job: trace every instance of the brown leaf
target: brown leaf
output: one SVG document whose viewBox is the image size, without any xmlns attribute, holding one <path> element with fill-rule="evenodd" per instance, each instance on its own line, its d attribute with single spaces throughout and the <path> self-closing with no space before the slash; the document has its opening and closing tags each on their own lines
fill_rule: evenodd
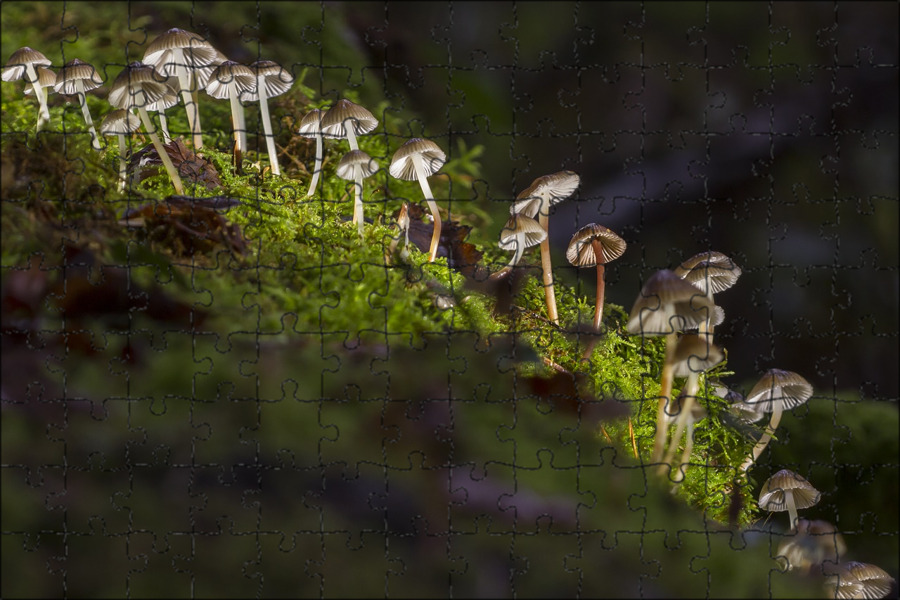
<svg viewBox="0 0 900 600">
<path fill-rule="evenodd" d="M 215 166 L 207 159 L 197 154 L 186 146 L 180 137 L 163 146 L 181 178 L 188 183 L 202 184 L 212 191 L 222 186 Z M 154 146 L 151 144 L 134 153 L 128 162 L 129 171 L 140 169 L 140 181 L 156 174 L 162 166 L 162 162 Z M 151 169 L 146 167 L 157 167 Z"/>
<path fill-rule="evenodd" d="M 442 221 L 441 233 L 436 256 L 448 257 L 448 264 L 453 268 L 458 270 L 467 277 L 487 276 L 487 268 L 480 264 L 483 254 L 476 246 L 465 241 L 471 231 L 471 227 L 462 225 L 455 221 Z M 409 240 L 425 253 L 429 251 L 434 228 L 433 224 L 424 220 L 428 212 L 419 205 L 409 203 L 408 208 L 408 214 L 410 222 L 409 231 Z M 399 208 L 392 216 L 396 219 L 400 212 Z"/>
</svg>

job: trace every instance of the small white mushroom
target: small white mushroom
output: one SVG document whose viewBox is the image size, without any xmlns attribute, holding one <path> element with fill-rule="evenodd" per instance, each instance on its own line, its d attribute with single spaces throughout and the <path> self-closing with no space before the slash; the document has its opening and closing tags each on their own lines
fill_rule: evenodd
<svg viewBox="0 0 900 600">
<path fill-rule="evenodd" d="M 40 52 L 29 47 L 22 47 L 13 53 L 4 67 L 2 73 L 2 80 L 7 82 L 23 79 L 31 86 L 39 104 L 39 108 L 36 131 L 40 131 L 50 118 L 49 111 L 43 87 L 39 83 L 39 78 L 35 69 L 40 66 L 51 66 L 51 61 Z"/>
<path fill-rule="evenodd" d="M 324 133 L 321 126 L 321 120 L 324 113 L 318 109 L 312 109 L 303 118 L 300 123 L 298 130 L 300 136 L 316 139 L 316 147 L 315 162 L 310 185 L 307 193 L 307 197 L 312 196 L 315 192 L 322 168 L 323 156 L 323 141 Z"/>
<path fill-rule="evenodd" d="M 209 95 L 219 99 L 226 99 L 230 101 L 234 134 L 234 156 L 236 172 L 241 173 L 242 152 L 246 149 L 246 127 L 243 107 L 240 103 L 240 98 L 246 94 L 251 94 L 255 91 L 256 83 L 256 76 L 250 68 L 233 61 L 225 61 L 216 68 L 211 75 L 205 89 Z"/>
<path fill-rule="evenodd" d="M 257 81 L 253 91 L 244 93 L 242 99 L 246 101 L 259 101 L 261 116 L 269 158 L 273 174 L 277 176 L 281 173 L 274 141 L 274 135 L 268 107 L 268 99 L 286 93 L 290 88 L 294 80 L 293 76 L 285 69 L 273 61 L 265 60 L 258 60 L 250 65 L 250 69 L 255 73 Z"/>
<path fill-rule="evenodd" d="M 360 150 L 352 150 L 343 156 L 336 168 L 336 173 L 341 179 L 354 181 L 354 198 L 353 223 L 357 225 L 359 236 L 363 236 L 364 221 L 362 195 L 363 179 L 368 178 L 379 170 L 378 164 L 366 153 Z"/>
<path fill-rule="evenodd" d="M 116 109 L 106 115 L 100 125 L 100 132 L 105 135 L 114 135 L 118 138 L 119 160 L 119 177 L 118 188 L 120 191 L 124 189 L 127 175 L 127 165 L 126 158 L 127 150 L 125 142 L 126 136 L 140 129 L 141 123 L 140 119 L 126 110 L 122 109 Z"/>
<path fill-rule="evenodd" d="M 790 521 L 790 531 L 794 531 L 797 525 L 797 511 L 808 508 L 818 503 L 822 494 L 807 480 L 794 472 L 784 469 L 771 476 L 763 485 L 759 497 L 758 504 L 761 509 L 773 512 L 788 511 Z"/>
<path fill-rule="evenodd" d="M 430 140 L 418 138 L 412 138 L 399 147 L 393 156 L 389 171 L 392 176 L 401 180 L 418 181 L 433 217 L 434 225 L 428 261 L 433 262 L 436 257 L 442 227 L 441 218 L 427 179 L 441 168 L 446 161 L 446 155 L 436 143 Z"/>
</svg>

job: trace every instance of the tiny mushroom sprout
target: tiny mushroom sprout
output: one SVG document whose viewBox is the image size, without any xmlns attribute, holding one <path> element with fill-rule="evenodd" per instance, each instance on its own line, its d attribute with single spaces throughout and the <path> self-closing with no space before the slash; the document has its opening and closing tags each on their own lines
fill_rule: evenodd
<svg viewBox="0 0 900 600">
<path fill-rule="evenodd" d="M 549 235 L 549 211 L 550 207 L 570 197 L 576 190 L 580 182 L 580 177 L 572 171 L 561 171 L 552 174 L 539 177 L 533 181 L 531 185 L 519 194 L 510 209 L 511 214 L 523 214 L 530 217 L 538 216 L 538 221 Z M 559 324 L 555 295 L 549 241 L 549 237 L 541 243 L 541 253 L 543 276 L 543 282 L 548 313 L 548 319 L 555 324 Z"/>
<path fill-rule="evenodd" d="M 119 178 L 118 189 L 121 191 L 124 187 L 126 179 L 126 154 L 127 152 L 125 142 L 126 136 L 140 129 L 141 123 L 140 119 L 128 111 L 123 109 L 116 109 L 107 114 L 100 125 L 100 132 L 105 135 L 115 135 L 118 139 L 119 161 Z"/>
<path fill-rule="evenodd" d="M 412 138 L 399 147 L 394 154 L 389 169 L 390 175 L 400 180 L 418 181 L 433 217 L 434 225 L 428 261 L 433 262 L 436 258 L 441 231 L 442 223 L 431 189 L 428 183 L 427 178 L 437 172 L 446 161 L 446 155 L 436 143 L 430 140 L 418 138 Z"/>
<path fill-rule="evenodd" d="M 566 256 L 570 263 L 577 267 L 596 267 L 597 271 L 596 296 L 596 305 L 593 326 L 594 330 L 599 332 L 603 312 L 605 292 L 605 264 L 619 258 L 624 252 L 626 248 L 626 242 L 614 232 L 604 226 L 592 223 L 581 228 L 573 235 L 567 250 Z"/>
<path fill-rule="evenodd" d="M 246 128 L 243 108 L 240 102 L 240 98 L 255 91 L 256 77 L 253 71 L 248 67 L 233 61 L 225 61 L 218 66 L 210 76 L 205 89 L 209 95 L 219 99 L 229 99 L 231 107 L 234 136 L 234 158 L 236 172 L 241 173 L 242 154 L 246 146 Z"/>
<path fill-rule="evenodd" d="M 677 333 L 694 326 L 706 319 L 713 310 L 714 304 L 693 285 L 683 280 L 670 270 L 660 270 L 647 280 L 633 306 L 626 327 L 628 333 L 645 337 L 666 336 L 665 356 L 661 371 L 659 403 L 657 417 L 657 428 L 652 457 L 652 462 L 658 462 L 663 456 L 666 435 L 665 420 L 665 410 L 670 400 L 673 377 L 674 358 L 677 342 Z"/>
<path fill-rule="evenodd" d="M 527 248 L 540 244 L 547 236 L 546 232 L 535 219 L 522 215 L 512 215 L 508 220 L 501 231 L 499 245 L 501 249 L 515 252 L 506 268 L 510 269 L 516 266 Z"/>
<path fill-rule="evenodd" d="M 790 410 L 806 402 L 812 395 L 813 389 L 809 382 L 797 373 L 776 369 L 770 369 L 761 378 L 747 396 L 744 402 L 750 405 L 758 405 L 761 410 L 772 415 L 764 433 L 740 468 L 746 472 L 756 461 L 770 441 L 780 421 L 784 410 Z"/>
<path fill-rule="evenodd" d="M 268 107 L 268 99 L 286 93 L 294 82 L 294 77 L 285 69 L 273 61 L 267 60 L 258 60 L 250 65 L 250 69 L 256 74 L 257 81 L 255 91 L 243 94 L 243 100 L 259 102 L 262 120 L 269 158 L 273 174 L 280 175 L 280 170 L 274 140 L 274 135 Z"/>
<path fill-rule="evenodd" d="M 66 63 L 57 74 L 54 88 L 56 92 L 65 95 L 75 95 L 84 119 L 90 133 L 92 147 L 99 151 L 101 147 L 86 100 L 86 92 L 101 86 L 104 83 L 93 66 L 76 58 Z"/>
<path fill-rule="evenodd" d="M 829 598 L 846 599 L 875 599 L 888 597 L 893 590 L 896 595 L 894 579 L 885 571 L 876 565 L 854 561 L 848 562 L 828 567 L 826 571 L 826 592 Z"/>
<path fill-rule="evenodd" d="M 698 287 L 711 301 L 714 294 L 727 290 L 734 285 L 741 274 L 741 269 L 727 256 L 719 252 L 710 251 L 700 253 L 686 260 L 673 270 L 676 274 Z M 706 321 L 700 324 L 699 329 L 701 334 L 709 333 L 711 338 L 715 326 L 721 322 L 713 314 Z"/>
<path fill-rule="evenodd" d="M 29 47 L 23 47 L 13 52 L 2 71 L 2 80 L 8 82 L 23 79 L 31 86 L 39 104 L 39 111 L 36 126 L 36 131 L 40 131 L 44 124 L 48 122 L 50 118 L 49 111 L 43 87 L 39 83 L 39 78 L 36 71 L 36 67 L 51 65 L 51 61 L 40 52 Z"/>
<path fill-rule="evenodd" d="M 143 57 L 143 63 L 153 66 L 164 76 L 176 78 L 184 102 L 193 144 L 196 150 L 202 148 L 202 140 L 200 118 L 196 96 L 191 94 L 198 88 L 200 78 L 196 72 L 216 61 L 221 55 L 203 36 L 178 28 L 173 28 L 156 37 L 148 46 Z"/>
<path fill-rule="evenodd" d="M 136 108 L 143 124 L 179 196 L 184 194 L 183 186 L 180 177 L 156 132 L 147 112 L 146 106 L 155 102 L 171 91 L 164 78 L 155 71 L 152 66 L 137 62 L 133 62 L 123 69 L 111 86 L 108 99 L 111 105 L 117 108 L 128 110 Z"/>
<path fill-rule="evenodd" d="M 809 574 L 812 568 L 823 564 L 827 561 L 833 563 L 838 563 L 847 550 L 843 537 L 838 531 L 833 524 L 822 520 L 810 520 L 799 518 L 797 524 L 795 535 L 789 537 L 780 544 L 776 553 L 777 559 L 784 564 L 786 570 L 793 570 Z"/>
<path fill-rule="evenodd" d="M 686 452 L 683 457 L 682 464 L 689 457 L 692 446 L 692 410 L 699 387 L 699 377 L 700 373 L 708 370 L 721 362 L 724 358 L 723 352 L 713 344 L 709 344 L 697 334 L 685 334 L 678 340 L 673 358 L 673 377 L 686 377 L 686 384 L 682 391 L 684 398 L 680 408 L 673 437 L 661 469 L 667 465 L 671 466 L 677 446 L 685 427 L 690 422 Z M 674 479 L 680 482 L 685 472 L 680 471 Z"/>
<path fill-rule="evenodd" d="M 811 483 L 801 476 L 787 469 L 783 469 L 770 477 L 763 485 L 759 497 L 758 504 L 761 509 L 771 512 L 788 512 L 790 521 L 790 531 L 794 531 L 797 525 L 797 511 L 811 507 L 818 503 L 822 494 Z"/>
<path fill-rule="evenodd" d="M 315 138 L 316 142 L 316 147 L 315 162 L 310 186 L 307 193 L 307 197 L 312 196 L 315 192 L 322 168 L 323 156 L 323 138 L 324 136 L 321 125 L 321 120 L 324 113 L 318 109 L 311 109 L 301 120 L 298 131 L 301 136 L 309 138 Z"/>
<path fill-rule="evenodd" d="M 370 111 L 346 99 L 342 99 L 335 103 L 321 118 L 321 126 L 325 136 L 339 138 L 347 138 L 351 150 L 359 149 L 356 137 L 370 132 L 377 127 L 378 121 Z"/>
<path fill-rule="evenodd" d="M 354 200 L 353 223 L 357 225 L 359 236 L 363 236 L 364 221 L 362 195 L 363 179 L 368 178 L 379 170 L 378 164 L 366 153 L 360 150 L 352 150 L 343 156 L 336 168 L 336 173 L 341 179 L 354 181 Z"/>
</svg>

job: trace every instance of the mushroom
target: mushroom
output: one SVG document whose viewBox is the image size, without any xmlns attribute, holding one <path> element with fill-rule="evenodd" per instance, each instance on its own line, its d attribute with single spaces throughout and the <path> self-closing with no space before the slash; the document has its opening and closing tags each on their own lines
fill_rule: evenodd
<svg viewBox="0 0 900 600">
<path fill-rule="evenodd" d="M 367 109 L 348 100 L 342 99 L 335 103 L 321 118 L 321 127 L 324 135 L 337 138 L 347 138 L 351 150 L 359 150 L 356 136 L 366 134 L 377 128 L 378 120 Z"/>
<path fill-rule="evenodd" d="M 360 150 L 352 150 L 341 158 L 336 168 L 336 174 L 342 179 L 354 181 L 354 198 L 353 223 L 357 224 L 359 236 L 363 237 L 364 217 L 363 212 L 362 191 L 363 179 L 368 178 L 379 170 L 378 164 L 366 153 Z"/>
<path fill-rule="evenodd" d="M 693 433 L 694 425 L 708 415 L 708 411 L 701 404 L 694 402 L 687 411 L 689 410 L 686 421 L 687 428 L 686 435 L 686 442 L 685 447 L 679 462 L 678 468 L 672 480 L 676 483 L 682 482 L 686 473 L 693 447 Z M 673 403 L 671 419 L 667 419 L 667 426 L 681 415 L 687 398 L 685 391 L 683 390 Z M 673 436 L 672 445 L 676 444 L 677 436 Z M 672 449 L 672 457 L 665 462 L 669 463 L 674 456 L 674 449 Z"/>
<path fill-rule="evenodd" d="M 888 573 L 876 565 L 854 561 L 850 561 L 845 563 L 831 566 L 826 571 L 826 592 L 829 598 L 846 599 L 864 598 L 868 599 L 885 598 L 894 590 L 895 581 Z"/>
<path fill-rule="evenodd" d="M 404 246 L 399 255 L 402 260 L 406 261 L 408 257 L 409 233 L 410 222 L 408 204 L 404 202 L 402 205 L 397 217 L 397 225 L 403 235 L 404 241 Z M 399 242 L 400 234 L 393 238 L 388 250 L 388 255 L 393 256 Z"/>
<path fill-rule="evenodd" d="M 122 109 L 116 109 L 106 115 L 100 125 L 100 132 L 105 135 L 114 135 L 118 137 L 119 160 L 119 179 L 118 188 L 121 192 L 124 188 L 127 175 L 126 162 L 126 150 L 125 139 L 127 135 L 140 129 L 141 123 L 140 119 L 126 110 Z"/>
<path fill-rule="evenodd" d="M 682 464 L 689 458 L 693 443 L 692 437 L 693 415 L 693 407 L 699 387 L 699 374 L 710 369 L 721 362 L 724 358 L 723 352 L 716 346 L 708 343 L 697 334 L 688 334 L 682 336 L 677 343 L 673 358 L 672 372 L 674 377 L 683 377 L 687 380 L 682 392 L 684 399 L 680 406 L 674 434 L 661 468 L 671 466 L 677 446 L 686 426 L 690 423 L 685 451 L 682 457 Z M 680 471 L 674 480 L 679 483 L 683 478 L 684 472 Z"/>
<path fill-rule="evenodd" d="M 797 373 L 776 369 L 770 369 L 763 376 L 746 397 L 745 403 L 751 405 L 758 405 L 761 410 L 772 415 L 764 433 L 740 468 L 745 472 L 754 464 L 770 441 L 779 423 L 784 410 L 789 410 L 806 402 L 812 395 L 813 389 L 809 382 Z"/>
<path fill-rule="evenodd" d="M 47 88 L 53 88 L 56 83 L 56 73 L 47 67 L 40 66 L 35 69 L 38 77 L 38 85 L 47 92 Z M 25 95 L 33 95 L 34 91 L 33 86 L 31 87 L 26 87 L 24 91 Z M 52 89 L 47 93 L 56 91 Z"/>
<path fill-rule="evenodd" d="M 294 81 L 294 77 L 285 69 L 273 61 L 267 60 L 258 60 L 248 66 L 256 75 L 256 86 L 252 92 L 246 92 L 241 98 L 246 101 L 258 101 L 260 106 L 261 118 L 264 130 L 269 158 L 273 174 L 277 175 L 281 173 L 277 157 L 272 126 L 267 102 L 268 98 L 275 97 L 285 93 L 289 90 Z"/>
<path fill-rule="evenodd" d="M 56 77 L 54 88 L 57 93 L 68 95 L 76 95 L 83 117 L 91 135 L 91 143 L 95 150 L 100 150 L 101 147 L 86 100 L 85 92 L 101 86 L 104 83 L 93 66 L 76 58 L 66 63 L 60 70 Z"/>
<path fill-rule="evenodd" d="M 759 496 L 758 504 L 761 509 L 771 512 L 779 512 L 788 511 L 790 520 L 790 531 L 794 531 L 797 524 L 797 511 L 808 508 L 818 503 L 822 494 L 808 481 L 799 475 L 787 469 L 783 469 L 773 475 L 764 483 Z"/>
<path fill-rule="evenodd" d="M 776 556 L 788 571 L 793 570 L 808 574 L 814 566 L 823 565 L 826 561 L 837 563 L 846 552 L 847 548 L 842 535 L 837 530 L 833 524 L 823 520 L 809 520 L 799 517 L 795 534 L 781 543 L 777 549 Z"/>
<path fill-rule="evenodd" d="M 168 129 L 165 111 L 178 103 L 178 97 L 173 88 L 169 85 L 166 93 L 156 101 L 147 104 L 146 110 L 156 112 L 159 117 L 161 131 L 163 135 L 163 139 L 165 143 L 171 142 L 171 136 Z M 167 83 L 173 78 L 167 78 Z"/>
<path fill-rule="evenodd" d="M 297 132 L 304 137 L 316 139 L 316 147 L 315 162 L 312 179 L 307 193 L 307 197 L 312 196 L 315 192 L 320 174 L 322 169 L 323 151 L 323 133 L 321 125 L 321 120 L 324 113 L 318 109 L 312 109 L 302 118 Z"/>
<path fill-rule="evenodd" d="M 547 233 L 535 219 L 523 215 L 512 215 L 501 231 L 499 245 L 502 250 L 514 250 L 514 255 L 506 269 L 510 269 L 516 266 L 527 248 L 540 244 L 547 237 Z"/>
<path fill-rule="evenodd" d="M 741 269 L 727 256 L 719 252 L 710 251 L 700 253 L 686 260 L 673 270 L 676 274 L 698 287 L 712 300 L 714 294 L 728 289 L 734 285 L 741 274 Z M 709 333 L 711 342 L 714 327 L 722 322 L 716 320 L 719 315 L 711 315 L 708 319 L 699 325 L 700 334 Z M 724 311 L 720 314 L 724 320 Z"/>
<path fill-rule="evenodd" d="M 111 105 L 126 110 L 137 108 L 141 120 L 179 196 L 184 194 L 183 186 L 180 177 L 157 134 L 147 112 L 146 106 L 157 101 L 167 94 L 171 93 L 165 78 L 155 72 L 152 66 L 137 62 L 133 62 L 123 69 L 111 86 L 108 99 Z"/>
<path fill-rule="evenodd" d="M 8 82 L 23 79 L 32 87 L 35 96 L 38 100 L 39 108 L 36 131 L 40 131 L 44 124 L 48 122 L 50 118 L 49 111 L 43 87 L 39 84 L 39 77 L 36 72 L 36 67 L 51 65 L 51 61 L 40 52 L 29 47 L 23 47 L 13 52 L 3 69 L 2 80 Z"/>
<path fill-rule="evenodd" d="M 670 400 L 673 377 L 674 356 L 677 343 L 677 333 L 698 324 L 707 318 L 714 308 L 714 304 L 693 285 L 683 280 L 670 270 L 660 270 L 647 280 L 633 306 L 626 327 L 629 333 L 643 337 L 666 336 L 665 354 L 660 376 L 660 394 L 657 417 L 657 428 L 652 457 L 652 462 L 658 462 L 663 456 L 666 434 L 664 424 L 666 407 Z"/>
<path fill-rule="evenodd" d="M 255 92 L 256 76 L 250 68 L 233 61 L 225 61 L 218 66 L 210 76 L 205 89 L 208 94 L 219 99 L 230 99 L 234 136 L 234 157 L 236 173 L 241 173 L 242 153 L 246 147 L 246 128 L 243 108 L 239 101 L 242 95 Z"/>
<path fill-rule="evenodd" d="M 399 147 L 394 154 L 389 169 L 391 176 L 403 180 L 418 181 L 433 217 L 434 225 L 428 261 L 433 262 L 436 257 L 441 231 L 441 219 L 428 182 L 427 177 L 437 172 L 446 161 L 446 155 L 436 143 L 430 140 L 418 138 L 412 138 Z"/>
<path fill-rule="evenodd" d="M 148 46 L 143 57 L 143 63 L 153 66 L 165 77 L 175 77 L 184 102 L 194 149 L 202 149 L 202 140 L 200 118 L 196 94 L 200 78 L 196 76 L 196 71 L 209 65 L 220 58 L 220 54 L 203 36 L 178 28 L 173 28 L 156 37 Z"/>
<path fill-rule="evenodd" d="M 519 194 L 510 209 L 511 215 L 520 213 L 530 217 L 538 216 L 538 220 L 549 236 L 549 208 L 572 195 L 579 185 L 580 179 L 578 175 L 571 171 L 562 171 L 539 177 L 533 181 L 531 185 Z M 548 319 L 558 326 L 559 322 L 556 304 L 549 241 L 549 237 L 541 243 L 541 254 L 543 274 L 543 282 L 548 313 Z"/>
<path fill-rule="evenodd" d="M 577 267 L 596 267 L 597 271 L 596 296 L 596 305 L 593 326 L 594 331 L 599 332 L 603 313 L 605 290 L 605 264 L 620 257 L 624 252 L 627 245 L 625 241 L 614 232 L 601 225 L 592 223 L 581 228 L 573 235 L 567 250 L 566 256 L 570 263 Z"/>
</svg>

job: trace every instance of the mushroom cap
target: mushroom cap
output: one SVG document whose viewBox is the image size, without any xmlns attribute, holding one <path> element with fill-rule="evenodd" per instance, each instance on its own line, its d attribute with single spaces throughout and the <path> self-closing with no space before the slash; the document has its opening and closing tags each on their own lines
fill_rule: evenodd
<svg viewBox="0 0 900 600">
<path fill-rule="evenodd" d="M 410 181 L 417 181 L 418 177 L 413 162 L 413 156 L 417 155 L 421 157 L 426 176 L 430 176 L 437 172 L 446 161 L 446 155 L 436 143 L 428 139 L 412 138 L 399 147 L 394 153 L 389 169 L 390 175 L 398 179 Z"/>
<path fill-rule="evenodd" d="M 574 193 L 580 182 L 580 178 L 576 173 L 567 170 L 539 177 L 533 181 L 531 185 L 519 194 L 516 200 L 510 207 L 511 214 L 521 213 L 532 218 L 540 212 L 545 215 L 549 213 L 549 207 L 560 202 L 569 197 Z"/>
<path fill-rule="evenodd" d="M 15 81 L 24 77 L 28 82 L 26 65 L 31 63 L 34 67 L 41 66 L 49 66 L 53 63 L 44 55 L 38 51 L 26 46 L 18 49 L 12 54 L 4 67 L 2 71 L 2 81 Z"/>
<path fill-rule="evenodd" d="M 137 107 L 146 109 L 150 105 L 172 92 L 164 76 L 155 71 L 152 66 L 137 62 L 127 65 L 117 77 L 111 86 L 108 98 L 109 103 L 117 108 L 128 109 Z"/>
<path fill-rule="evenodd" d="M 143 57 L 142 62 L 156 67 L 160 73 L 169 76 L 175 75 L 178 67 L 189 69 L 197 69 L 205 66 L 215 61 L 219 53 L 207 40 L 198 34 L 177 28 L 172 28 L 156 37 L 148 46 Z M 176 61 L 175 56 L 180 52 L 182 60 Z"/>
<path fill-rule="evenodd" d="M 222 63 L 212 72 L 204 90 L 211 96 L 220 99 L 228 99 L 233 94 L 243 99 L 255 90 L 256 80 L 254 73 L 248 66 L 229 60 Z"/>
<path fill-rule="evenodd" d="M 255 76 L 262 75 L 265 86 L 266 95 L 270 98 L 286 93 L 290 88 L 294 82 L 294 78 L 292 74 L 281 66 L 274 62 L 269 60 L 259 60 L 249 65 Z M 247 92 L 243 94 L 242 99 L 250 101 L 259 101 L 259 90 L 255 88 L 252 92 Z"/>
<path fill-rule="evenodd" d="M 500 249 L 511 251 L 518 250 L 518 243 L 524 243 L 524 249 L 539 244 L 547 238 L 547 232 L 535 219 L 521 215 L 512 215 L 506 223 L 501 231 L 499 245 Z"/>
<path fill-rule="evenodd" d="M 352 150 L 343 156 L 340 160 L 335 169 L 336 174 L 342 179 L 349 180 L 364 179 L 376 173 L 380 168 L 376 161 L 363 151 L 359 150 Z"/>
<path fill-rule="evenodd" d="M 849 561 L 838 565 L 829 566 L 826 573 L 828 596 L 841 599 L 862 598 L 885 598 L 893 588 L 894 579 L 881 568 L 871 564 L 854 561 Z"/>
<path fill-rule="evenodd" d="M 725 313 L 723 308 L 716 304 L 713 308 L 711 323 L 713 327 L 717 327 L 723 323 L 725 319 Z M 696 329 L 700 326 L 698 325 L 693 325 L 685 329 L 689 330 Z"/>
<path fill-rule="evenodd" d="M 625 241 L 613 231 L 599 224 L 591 223 L 579 229 L 572 237 L 566 253 L 566 257 L 572 265 L 579 267 L 596 267 L 598 260 L 592 243 L 595 239 L 600 243 L 602 254 L 602 264 L 610 262 L 620 257 L 624 252 L 627 245 Z"/>
<path fill-rule="evenodd" d="M 93 66 L 76 58 L 68 62 L 61 68 L 56 76 L 56 81 L 54 88 L 57 93 L 68 95 L 72 95 L 77 94 L 76 81 L 81 80 L 85 92 L 101 86 L 103 82 L 96 70 Z"/>
<path fill-rule="evenodd" d="M 701 289 L 704 293 L 716 294 L 733 286 L 741 274 L 741 269 L 727 256 L 719 252 L 710 251 L 700 253 L 686 260 L 680 265 L 674 269 L 675 273 Z"/>
<path fill-rule="evenodd" d="M 797 373 L 776 369 L 769 369 L 751 390 L 744 401 L 747 404 L 759 406 L 759 410 L 768 413 L 773 413 L 778 405 L 783 410 L 789 410 L 804 403 L 812 396 L 813 389 L 810 383 Z"/>
<path fill-rule="evenodd" d="M 324 115 L 321 120 L 321 126 L 324 134 L 330 137 L 343 138 L 347 137 L 345 124 L 348 120 L 352 123 L 355 135 L 363 135 L 369 133 L 377 127 L 378 121 L 371 112 L 363 107 L 348 100 L 342 99 L 335 103 Z"/>
<path fill-rule="evenodd" d="M 788 510 L 786 499 L 786 494 L 792 494 L 794 504 L 798 510 L 806 509 L 818 503 L 821 497 L 821 492 L 814 488 L 811 483 L 801 476 L 787 469 L 783 469 L 773 475 L 764 483 L 759 496 L 758 504 L 761 509 L 773 512 L 780 512 Z"/>
<path fill-rule="evenodd" d="M 53 87 L 56 83 L 57 75 L 50 69 L 39 65 L 36 69 L 36 73 L 38 77 L 38 85 L 43 88 Z M 32 86 L 26 86 L 24 93 L 31 96 L 34 92 Z"/>
<path fill-rule="evenodd" d="M 321 120 L 324 113 L 319 109 L 311 109 L 301 120 L 297 132 L 301 136 L 309 138 L 313 138 L 320 134 L 324 135 L 321 129 Z"/>
<path fill-rule="evenodd" d="M 709 344 L 697 334 L 685 334 L 679 339 L 674 351 L 673 364 L 673 376 L 678 377 L 687 377 L 692 374 L 698 374 L 708 370 L 724 360 L 724 353 L 714 344 Z"/>
<path fill-rule="evenodd" d="M 796 533 L 785 540 L 778 547 L 776 556 L 785 560 L 787 570 L 802 570 L 807 571 L 813 566 L 822 564 L 826 561 L 837 563 L 847 550 L 843 537 L 832 523 L 822 520 L 809 520 L 798 517 Z"/>
<path fill-rule="evenodd" d="M 228 60 L 228 57 L 218 50 L 214 48 L 215 57 L 211 62 L 203 66 L 195 67 L 193 71 L 196 82 L 196 89 L 205 89 L 212 74 L 219 65 Z"/>
<path fill-rule="evenodd" d="M 696 326 L 710 315 L 716 305 L 693 285 L 685 281 L 669 270 L 660 270 L 647 280 L 632 308 L 626 328 L 629 333 L 645 336 L 655 336 L 666 335 Z"/>
<path fill-rule="evenodd" d="M 128 134 L 139 130 L 141 126 L 141 120 L 135 115 L 128 110 L 120 109 L 116 109 L 107 114 L 104 118 L 99 127 L 100 132 L 105 135 L 111 135 Z"/>
</svg>

